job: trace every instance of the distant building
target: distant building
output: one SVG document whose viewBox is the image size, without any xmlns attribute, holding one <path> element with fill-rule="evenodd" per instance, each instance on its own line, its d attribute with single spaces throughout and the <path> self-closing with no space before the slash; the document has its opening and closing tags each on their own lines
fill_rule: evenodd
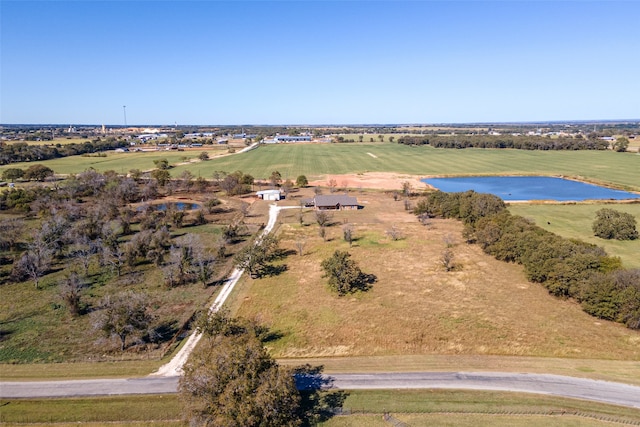
<svg viewBox="0 0 640 427">
<path fill-rule="evenodd" d="M 355 210 L 359 209 L 359 205 L 355 197 L 344 195 L 317 195 L 312 199 L 305 199 L 301 202 L 308 207 L 313 207 L 317 210 Z"/>
<path fill-rule="evenodd" d="M 291 135 L 277 135 L 274 137 L 274 141 L 279 142 L 300 142 L 311 141 L 312 137 L 309 135 L 289 136 Z"/>
<path fill-rule="evenodd" d="M 273 190 L 264 190 L 256 192 L 256 195 L 260 198 L 264 200 L 271 200 L 275 201 L 280 200 L 283 198 L 281 193 L 280 190 L 276 189 L 271 189 Z"/>
</svg>

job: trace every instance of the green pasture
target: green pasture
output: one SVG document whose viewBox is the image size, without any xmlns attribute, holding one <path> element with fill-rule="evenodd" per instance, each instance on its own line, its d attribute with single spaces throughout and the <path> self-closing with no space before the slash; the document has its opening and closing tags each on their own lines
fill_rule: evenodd
<svg viewBox="0 0 640 427">
<path fill-rule="evenodd" d="M 206 151 L 212 157 L 227 153 L 228 147 L 215 147 L 209 146 L 198 150 L 180 151 L 172 150 L 168 151 L 136 152 L 117 153 L 113 151 L 105 152 L 106 156 L 102 157 L 93 154 L 89 156 L 71 156 L 39 162 L 26 162 L 7 165 L 0 168 L 0 173 L 7 168 L 21 168 L 26 170 L 31 165 L 36 163 L 48 166 L 57 174 L 69 174 L 82 172 L 91 168 L 101 172 L 112 170 L 120 174 L 125 174 L 134 168 L 142 171 L 155 169 L 154 160 L 167 159 L 170 164 L 176 164 L 192 160 L 196 160 L 202 151 Z M 170 172 L 172 176 L 178 176 L 172 169 Z"/>
<path fill-rule="evenodd" d="M 640 228 L 640 203 L 633 204 L 571 204 L 567 205 L 531 204 L 511 204 L 509 210 L 514 214 L 533 219 L 537 225 L 559 235 L 569 238 L 575 238 L 604 247 L 608 254 L 621 257 L 624 267 L 631 268 L 640 268 L 640 239 L 629 241 L 608 240 L 594 236 L 592 229 L 592 224 L 596 216 L 595 212 L 603 208 L 609 208 L 633 214 Z"/>
<path fill-rule="evenodd" d="M 632 153 L 617 153 L 609 151 L 540 151 L 481 149 L 435 149 L 429 146 L 413 147 L 394 144 L 289 144 L 266 146 L 243 154 L 221 157 L 204 162 L 191 163 L 171 169 L 172 176 L 177 176 L 184 170 L 189 170 L 196 176 L 211 177 L 214 171 L 221 170 L 229 172 L 239 170 L 265 180 L 274 170 L 278 170 L 284 178 L 294 179 L 303 174 L 311 179 L 327 174 L 338 174 L 376 172 L 389 172 L 428 176 L 441 175 L 565 175 L 633 190 L 640 191 L 640 181 L 637 176 L 640 169 L 640 156 Z M 98 171 L 113 170 L 119 173 L 125 173 L 132 169 L 148 170 L 154 167 L 154 160 L 165 158 L 172 164 L 181 163 L 185 158 L 195 159 L 201 151 L 181 151 L 117 153 L 109 152 L 106 157 L 69 157 L 41 162 L 60 174 L 77 173 L 92 167 Z M 31 163 L 17 163 L 9 167 L 27 168 Z M 214 154 L 221 151 L 207 147 L 202 149 Z M 3 166 L 0 171 L 10 166 Z"/>
<path fill-rule="evenodd" d="M 637 423 L 640 419 L 640 410 L 583 401 L 531 394 L 482 391 L 442 390 L 349 390 L 334 392 L 334 396 L 340 396 L 343 400 L 341 407 L 346 412 L 354 415 L 332 417 L 319 425 L 326 426 L 362 426 L 391 425 L 382 421 L 382 415 L 386 410 L 395 418 L 413 426 L 444 425 L 476 426 L 481 425 L 528 426 L 590 426 L 603 425 L 603 420 L 620 423 Z M 0 399 L 0 424 L 18 426 L 27 423 L 81 423 L 85 425 L 116 425 L 129 426 L 138 425 L 187 426 L 187 422 L 182 420 L 182 408 L 177 394 L 167 395 L 121 396 L 90 398 L 43 399 Z"/>
<path fill-rule="evenodd" d="M 178 174 L 184 169 L 189 170 L 196 176 L 210 177 L 214 170 L 236 171 L 240 170 L 257 178 L 268 178 L 274 170 L 278 170 L 284 178 L 294 179 L 302 173 L 311 179 L 327 174 L 338 174 L 376 172 L 392 172 L 426 176 L 441 175 L 562 175 L 583 178 L 592 181 L 611 184 L 621 188 L 640 190 L 639 172 L 640 168 L 640 156 L 630 153 L 617 153 L 609 151 L 540 151 L 481 149 L 435 149 L 429 146 L 415 147 L 392 144 L 289 144 L 287 145 L 265 146 L 246 153 L 178 167 L 172 173 Z"/>
</svg>

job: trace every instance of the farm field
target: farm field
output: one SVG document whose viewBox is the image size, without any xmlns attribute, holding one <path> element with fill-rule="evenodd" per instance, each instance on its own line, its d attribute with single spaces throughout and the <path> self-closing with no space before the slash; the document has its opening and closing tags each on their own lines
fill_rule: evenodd
<svg viewBox="0 0 640 427">
<path fill-rule="evenodd" d="M 629 153 L 616 153 L 609 151 L 541 151 L 474 149 L 453 150 L 449 149 L 435 149 L 427 146 L 413 147 L 394 144 L 291 144 L 274 146 L 262 146 L 256 150 L 240 155 L 221 158 L 202 163 L 185 165 L 175 168 L 171 173 L 177 175 L 183 170 L 189 170 L 196 176 L 210 177 L 214 170 L 236 171 L 241 170 L 258 178 L 266 178 L 276 169 L 285 178 L 295 179 L 298 175 L 305 174 L 311 181 L 327 174 L 352 174 L 370 172 L 394 172 L 422 176 L 445 175 L 493 175 L 497 174 L 534 175 L 562 175 L 582 178 L 592 181 L 611 184 L 618 187 L 640 191 L 637 172 L 640 168 L 640 156 Z"/>
<path fill-rule="evenodd" d="M 369 172 L 392 172 L 423 176 L 460 175 L 563 175 L 611 185 L 619 188 L 640 191 L 637 175 L 640 165 L 640 156 L 630 153 L 617 153 L 609 151 L 537 151 L 482 149 L 435 149 L 427 146 L 413 147 L 386 143 L 356 144 L 287 144 L 267 146 L 239 155 L 221 157 L 205 162 L 187 163 L 170 170 L 173 177 L 188 169 L 195 176 L 210 178 L 213 172 L 219 170 L 230 172 L 240 170 L 259 179 L 267 179 L 274 170 L 278 170 L 284 178 L 294 179 L 303 173 L 311 180 L 320 179 L 329 174 L 353 174 Z M 107 153 L 107 157 L 71 157 L 41 162 L 60 174 L 77 173 L 92 167 L 98 171 L 113 170 L 119 173 L 126 173 L 131 169 L 147 170 L 154 167 L 153 160 L 167 158 L 171 164 L 182 163 L 185 157 L 195 159 L 202 150 L 180 152 L 172 151 L 145 153 Z M 31 163 L 15 163 L 11 167 L 27 168 Z M 219 151 L 207 148 L 211 155 Z"/>
<path fill-rule="evenodd" d="M 592 224 L 596 217 L 596 212 L 604 207 L 632 214 L 640 227 L 640 204 L 565 204 L 561 205 L 551 204 L 509 204 L 510 213 L 533 219 L 537 225 L 559 235 L 569 238 L 576 238 L 603 247 L 610 255 L 619 256 L 622 260 L 624 266 L 628 268 L 640 268 L 640 239 L 629 241 L 607 240 L 594 236 L 592 230 Z"/>
<path fill-rule="evenodd" d="M 323 242 L 310 212 L 305 214 L 303 227 L 298 224 L 298 209 L 283 211 L 280 229 L 282 245 L 293 253 L 284 260 L 288 270 L 278 276 L 252 280 L 245 276 L 237 293 L 233 309 L 241 316 L 260 319 L 272 328 L 279 338 L 266 344 L 276 358 L 304 358 L 407 355 L 489 355 L 551 357 L 640 361 L 640 334 L 621 325 L 596 319 L 583 312 L 577 303 L 551 297 L 542 286 L 527 282 L 521 266 L 499 262 L 481 252 L 479 247 L 463 243 L 460 222 L 436 219 L 427 227 L 420 225 L 413 215 L 403 210 L 403 202 L 394 202 L 390 195 L 378 192 L 355 193 L 364 210 L 335 212 L 334 225 L 327 230 L 328 242 Z M 369 291 L 341 297 L 329 292 L 319 264 L 337 249 L 348 250 L 366 274 L 375 274 L 378 280 Z M 458 270 L 446 273 L 438 261 L 446 246 L 445 241 L 451 242 Z M 356 239 L 352 248 L 342 239 L 341 224 L 346 222 L 354 227 Z M 394 242 L 385 233 L 393 225 L 400 229 L 406 238 Z M 306 243 L 303 256 L 295 255 L 295 242 L 303 239 Z M 639 366 L 628 375 L 640 379 Z"/>
<path fill-rule="evenodd" d="M 133 152 L 117 153 L 113 151 L 105 152 L 106 156 L 102 157 L 93 154 L 89 156 L 71 156 L 48 160 L 36 163 L 47 165 L 57 174 L 67 174 L 78 173 L 92 168 L 100 172 L 112 170 L 120 174 L 127 174 L 131 169 L 150 170 L 155 168 L 154 160 L 167 159 L 170 164 L 175 164 L 192 161 L 198 161 L 198 155 L 205 150 L 211 158 L 228 153 L 228 146 L 208 146 L 186 151 L 171 150 L 167 151 Z M 3 166 L 0 171 L 10 167 L 26 169 L 36 162 L 28 162 L 26 163 L 15 163 Z M 173 171 L 172 175 L 177 176 Z"/>
</svg>

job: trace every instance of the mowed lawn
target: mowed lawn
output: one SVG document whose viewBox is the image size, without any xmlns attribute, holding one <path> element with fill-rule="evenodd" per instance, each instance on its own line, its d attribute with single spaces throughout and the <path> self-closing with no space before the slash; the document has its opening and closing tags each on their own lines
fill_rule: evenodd
<svg viewBox="0 0 640 427">
<path fill-rule="evenodd" d="M 609 151 L 538 151 L 483 149 L 435 149 L 427 146 L 411 147 L 394 144 L 285 144 L 274 146 L 263 146 L 250 152 L 178 167 L 172 173 L 178 175 L 183 168 L 189 170 L 196 176 L 210 177 L 214 170 L 236 171 L 240 170 L 257 178 L 268 178 L 274 170 L 278 170 L 284 178 L 295 180 L 297 176 L 304 174 L 311 179 L 327 174 L 337 174 L 375 172 L 394 172 L 425 176 L 432 175 L 486 175 L 503 174 L 526 175 L 538 174 L 545 175 L 568 175 L 640 191 L 640 182 L 638 175 L 640 168 L 640 156 L 630 153 L 617 153 Z"/>
<path fill-rule="evenodd" d="M 478 246 L 465 244 L 461 236 L 462 224 L 452 220 L 435 220 L 427 227 L 420 225 L 413 215 L 404 211 L 402 202 L 382 193 L 354 193 L 365 209 L 335 213 L 333 226 L 328 228 L 329 242 L 321 239 L 311 212 L 305 213 L 305 225 L 300 226 L 297 219 L 298 209 L 282 211 L 280 231 L 283 246 L 292 252 L 284 261 L 288 270 L 277 276 L 253 280 L 244 276 L 233 307 L 239 316 L 259 319 L 271 327 L 278 337 L 267 344 L 274 356 L 281 358 L 345 356 L 374 356 L 423 354 L 528 356 L 623 360 L 640 360 L 640 332 L 627 329 L 619 324 L 599 320 L 584 313 L 576 302 L 551 297 L 541 285 L 527 282 L 521 266 L 500 262 L 482 253 Z M 378 280 L 368 292 L 339 297 L 328 289 L 319 263 L 337 249 L 348 250 L 365 273 L 376 275 Z M 445 272 L 438 261 L 446 247 L 445 241 L 452 242 L 457 271 Z M 342 225 L 346 220 L 354 226 L 356 240 L 351 248 L 342 238 Z M 395 224 L 407 238 L 393 242 L 385 233 Z M 299 239 L 306 242 L 303 257 L 296 254 L 296 243 Z"/>
<path fill-rule="evenodd" d="M 508 209 L 514 214 L 533 219 L 537 225 L 559 235 L 569 238 L 574 238 L 601 246 L 611 255 L 620 257 L 625 268 L 640 268 L 640 239 L 629 241 L 608 240 L 593 236 L 592 225 L 596 217 L 596 212 L 601 209 L 606 208 L 628 213 L 634 216 L 637 222 L 637 228 L 640 229 L 640 204 L 568 204 L 560 205 L 538 204 L 511 204 Z"/>
</svg>

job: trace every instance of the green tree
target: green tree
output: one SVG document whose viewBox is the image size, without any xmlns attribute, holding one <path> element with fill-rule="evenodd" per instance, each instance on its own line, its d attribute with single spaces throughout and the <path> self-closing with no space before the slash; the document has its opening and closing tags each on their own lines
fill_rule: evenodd
<svg viewBox="0 0 640 427">
<path fill-rule="evenodd" d="M 306 187 L 308 184 L 308 180 L 306 176 L 305 175 L 301 175 L 296 178 L 296 185 L 299 187 Z"/>
<path fill-rule="evenodd" d="M 269 179 L 272 185 L 274 186 L 278 186 L 282 181 L 282 177 L 279 171 L 273 171 L 271 174 Z"/>
<path fill-rule="evenodd" d="M 156 169 L 151 172 L 151 177 L 156 180 L 159 186 L 165 186 L 169 181 L 171 177 L 169 171 L 164 169 Z"/>
<path fill-rule="evenodd" d="M 28 180 L 34 180 L 42 182 L 46 180 L 49 177 L 54 175 L 54 171 L 48 167 L 40 164 L 30 166 L 24 173 L 24 178 Z"/>
<path fill-rule="evenodd" d="M 292 373 L 278 365 L 269 355 L 254 332 L 239 321 L 219 319 L 210 323 L 211 328 L 199 329 L 205 333 L 205 339 L 192 354 L 183 369 L 184 373 L 179 382 L 179 393 L 191 425 L 206 426 L 247 427 L 298 426 L 302 423 L 300 412 L 300 394 L 296 388 Z"/>
<path fill-rule="evenodd" d="M 627 149 L 629 145 L 629 141 L 627 138 L 623 137 L 618 137 L 620 138 L 617 138 L 612 147 L 614 151 L 619 152 L 625 152 Z"/>
<path fill-rule="evenodd" d="M 2 179 L 5 180 L 9 180 L 13 182 L 18 179 L 22 178 L 24 176 L 25 172 L 25 171 L 19 168 L 8 168 L 2 172 Z"/>
<path fill-rule="evenodd" d="M 279 252 L 279 243 L 278 238 L 271 234 L 267 234 L 248 244 L 235 255 L 234 262 L 236 267 L 248 270 L 252 278 L 259 277 L 263 275 L 268 267 L 269 263 L 275 259 Z"/>
<path fill-rule="evenodd" d="M 208 152 L 204 151 L 200 153 L 198 157 L 201 161 L 204 161 L 209 160 L 209 156 Z"/>
<path fill-rule="evenodd" d="M 170 169 L 169 168 L 169 164 L 167 159 L 158 159 L 153 161 L 157 169 L 164 170 Z"/>
<path fill-rule="evenodd" d="M 606 239 L 627 240 L 634 240 L 638 238 L 638 232 L 636 228 L 636 220 L 633 215 L 607 208 L 603 208 L 596 212 L 596 218 L 592 226 L 595 236 Z"/>
<path fill-rule="evenodd" d="M 368 289 L 371 283 L 375 282 L 376 278 L 374 275 L 369 275 L 362 272 L 356 262 L 351 259 L 351 255 L 345 251 L 336 250 L 332 256 L 322 261 L 321 266 L 324 272 L 324 277 L 329 278 L 329 287 L 341 296 L 358 291 L 363 291 Z"/>
</svg>

